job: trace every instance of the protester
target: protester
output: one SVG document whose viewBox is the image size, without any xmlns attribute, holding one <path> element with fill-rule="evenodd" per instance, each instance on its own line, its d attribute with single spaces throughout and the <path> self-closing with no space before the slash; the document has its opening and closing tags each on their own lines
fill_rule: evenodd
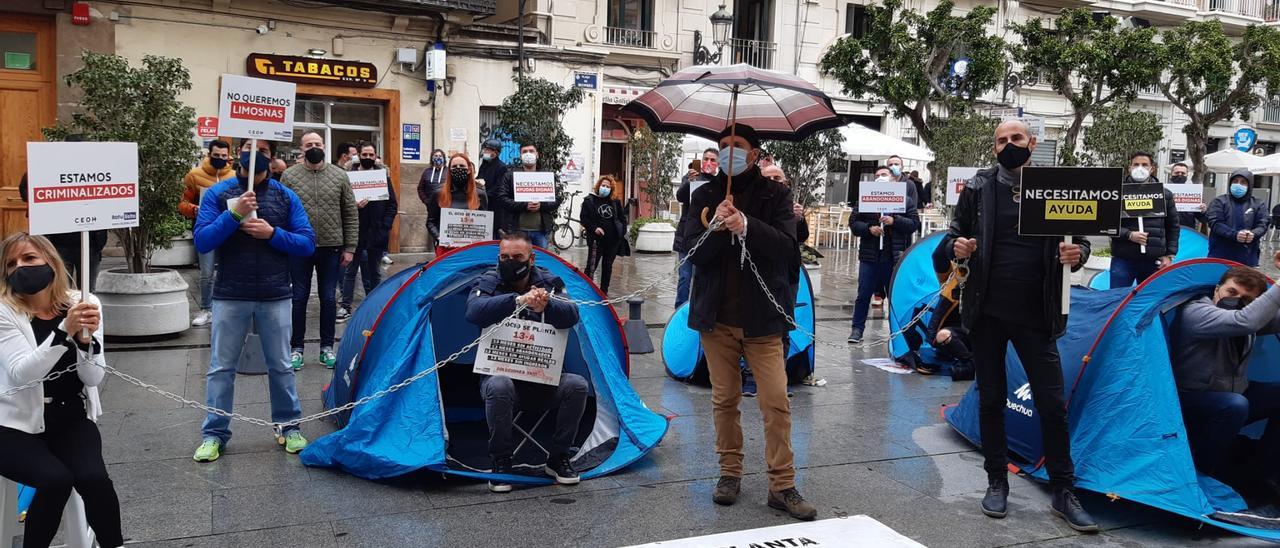
<svg viewBox="0 0 1280 548">
<path fill-rule="evenodd" d="M 764 420 L 765 450 L 769 485 L 768 506 L 788 512 L 794 518 L 809 520 L 816 518 L 816 508 L 802 498 L 795 485 L 795 470 L 790 437 L 791 418 L 786 384 L 784 336 L 793 328 L 786 318 L 794 313 L 794 294 L 789 294 L 788 272 L 798 253 L 790 190 L 763 178 L 755 165 L 759 155 L 759 139 L 753 128 L 739 123 L 726 129 L 719 137 L 721 172 L 691 194 L 690 212 L 698 216 L 705 208 L 715 212 L 713 222 L 723 223 L 701 246 L 690 250 L 697 274 L 692 281 L 688 326 L 699 331 L 709 370 L 721 477 L 713 491 L 713 502 L 729 506 L 738 500 L 743 472 L 743 438 L 738 407 L 742 399 L 740 361 L 744 358 L 758 380 L 758 401 Z M 707 230 L 698 220 L 685 224 L 685 242 L 697 242 Z M 754 269 L 743 268 L 743 245 L 750 251 Z M 753 274 L 757 269 L 768 289 L 762 288 Z M 732 173 L 732 202 L 728 198 L 728 177 Z"/>
<path fill-rule="evenodd" d="M 1083 508 L 1074 494 L 1074 467 L 1071 459 L 1062 369 L 1055 341 L 1066 329 L 1066 315 L 1061 313 L 1063 264 L 1079 270 L 1088 258 L 1089 241 L 1077 236 L 1070 245 L 1054 237 L 1023 236 L 1018 234 L 1021 169 L 1029 163 L 1037 143 L 1024 122 L 1010 119 L 996 127 L 993 150 L 999 166 L 980 170 L 962 191 L 949 231 L 935 252 L 944 261 L 964 261 L 969 271 L 961 302 L 962 323 L 970 331 L 978 374 L 980 428 L 988 485 L 981 510 L 990 517 L 1003 518 L 1008 512 L 1007 447 L 1004 424 L 1007 388 L 1005 354 L 1011 341 L 1027 375 L 1041 427 L 1046 465 L 1053 493 L 1051 511 L 1077 531 L 1094 532 L 1099 527 Z"/>
<path fill-rule="evenodd" d="M 359 271 L 364 292 L 367 296 L 381 281 L 382 271 L 380 267 L 389 244 L 390 234 L 398 212 L 398 202 L 392 183 L 391 176 L 388 172 L 387 181 L 388 199 L 375 201 L 364 199 L 358 201 L 358 244 L 354 261 L 345 268 L 342 283 L 342 294 L 337 314 L 339 321 L 347 321 L 353 308 L 356 278 Z M 357 171 L 384 169 L 378 166 L 376 146 L 369 142 L 363 142 L 359 147 L 359 160 L 352 170 Z"/>
<path fill-rule="evenodd" d="M 257 152 L 266 157 L 268 162 L 266 167 L 269 167 L 270 162 L 275 156 L 277 145 L 274 141 L 259 139 L 256 142 Z M 245 151 L 250 150 L 250 146 L 253 140 L 246 138 L 240 141 L 239 149 L 242 153 Z"/>
<path fill-rule="evenodd" d="M 283 175 L 284 171 L 290 166 L 282 159 L 277 158 L 272 160 L 270 163 L 270 167 L 271 177 L 276 180 L 279 181 Z"/>
<path fill-rule="evenodd" d="M 25 519 L 23 546 L 48 547 L 57 535 L 62 516 L 73 489 L 83 498 L 86 519 L 100 546 L 117 548 L 123 541 L 119 500 L 103 459 L 101 435 L 94 420 L 100 413 L 96 396 L 85 388 L 99 385 L 104 379 L 100 302 L 90 294 L 85 300 L 80 292 L 71 290 L 72 279 L 50 240 L 20 231 L 5 238 L 0 247 L 5 276 L 0 281 L 0 370 L 0 393 L 75 367 L 75 375 L 65 374 L 0 399 L 0 476 L 36 489 Z M 13 524 L 13 514 L 3 516 Z"/>
<path fill-rule="evenodd" d="M 513 439 L 513 414 L 516 409 L 555 410 L 555 428 L 544 471 L 562 485 L 578 484 L 579 476 L 572 466 L 570 449 L 576 439 L 579 424 L 584 413 L 590 390 L 586 378 L 564 371 L 557 386 L 533 383 L 502 376 L 487 376 L 482 380 L 481 389 L 490 436 L 488 445 L 494 474 L 510 474 L 515 446 Z M 546 323 L 560 330 L 571 329 L 579 320 L 576 304 L 551 298 L 564 292 L 564 282 L 544 268 L 536 266 L 531 239 L 521 231 L 511 231 L 501 237 L 497 267 L 480 276 L 467 300 L 466 321 L 485 329 L 512 315 L 520 304 L 529 307 L 520 313 L 520 319 Z M 512 485 L 502 480 L 490 480 L 489 489 L 494 493 L 511 492 Z"/>
<path fill-rule="evenodd" d="M 206 157 L 195 167 L 191 169 L 184 179 L 184 192 L 178 206 L 180 214 L 190 220 L 195 221 L 204 192 L 218 182 L 234 177 L 234 169 L 230 161 L 230 144 L 222 140 L 215 140 L 210 143 Z M 191 322 L 194 327 L 205 327 L 211 320 L 212 293 L 214 273 L 214 253 L 201 253 L 199 257 L 200 310 Z"/>
<path fill-rule="evenodd" d="M 77 232 L 50 234 L 45 236 L 52 244 L 59 255 L 71 276 L 78 281 L 80 277 L 81 253 L 81 235 Z M 108 240 L 108 230 L 103 230 L 90 231 L 89 273 L 90 293 L 95 290 L 102 254 Z M 18 186 L 21 200 L 24 204 L 28 203 L 28 173 L 23 173 Z M 82 139 L 69 139 L 68 142 L 78 142 Z"/>
<path fill-rule="evenodd" d="M 581 219 L 585 232 L 588 245 L 588 256 L 585 274 L 589 279 L 593 279 L 597 266 L 601 268 L 600 288 L 607 295 L 609 291 L 615 257 L 629 255 L 629 245 L 627 241 L 627 232 L 629 224 L 627 212 L 618 196 L 611 194 L 618 185 L 612 176 L 606 175 L 599 178 L 592 194 L 587 195 L 584 199 L 581 211 Z"/>
<path fill-rule="evenodd" d="M 476 172 L 477 182 L 488 197 L 489 210 L 494 212 L 494 237 L 496 240 L 506 223 L 507 212 L 497 204 L 497 189 L 510 169 L 499 157 L 503 145 L 499 140 L 490 138 L 482 144 L 480 157 L 482 162 Z"/>
<path fill-rule="evenodd" d="M 441 208 L 488 211 L 488 197 L 477 185 L 474 166 L 466 154 L 456 153 L 450 157 L 448 166 L 449 176 L 427 201 L 428 215 L 428 231 L 436 242 L 435 257 L 440 257 L 450 249 L 439 244 L 440 232 Z"/>
<path fill-rule="evenodd" d="M 1253 174 L 1244 168 L 1232 173 L 1229 179 L 1229 192 L 1214 199 L 1206 214 L 1210 231 L 1208 257 L 1235 261 L 1248 266 L 1257 266 L 1259 262 L 1261 239 L 1268 229 L 1268 214 L 1265 203 L 1252 195 Z"/>
<path fill-rule="evenodd" d="M 254 165 L 253 186 L 249 185 L 250 151 L 241 152 L 236 178 L 211 186 L 201 205 L 193 234 L 197 252 L 217 252 L 218 273 L 215 279 L 211 341 L 211 359 L 206 381 L 206 404 L 229 413 L 233 407 L 236 370 L 251 324 L 256 327 L 267 368 L 272 422 L 283 423 L 301 418 L 301 410 L 289 357 L 289 344 L 285 336 L 291 332 L 291 289 L 290 257 L 304 257 L 315 253 L 315 236 L 300 199 L 293 191 L 267 176 L 269 160 L 259 152 Z M 208 412 L 202 427 L 203 440 L 192 458 L 199 463 L 217 460 L 231 437 L 230 418 Z M 308 443 L 295 425 L 284 429 L 285 451 L 298 454 Z"/>
<path fill-rule="evenodd" d="M 313 272 L 318 285 L 320 346 L 318 362 L 331 370 L 336 365 L 335 341 L 337 306 L 335 293 L 342 269 L 352 263 L 358 243 L 359 218 L 354 196 L 346 171 L 326 161 L 323 138 L 318 132 L 308 132 L 301 137 L 300 143 L 305 163 L 293 166 L 286 170 L 281 182 L 298 196 L 315 233 L 315 252 L 310 256 L 297 256 L 289 258 L 293 290 L 292 303 L 291 367 L 296 371 L 304 366 L 304 343 L 307 332 L 307 315 Z"/>
<path fill-rule="evenodd" d="M 800 204 L 792 202 L 792 211 L 796 219 L 796 230 L 798 249 L 803 247 L 809 236 L 809 229 L 807 223 L 804 219 L 803 208 Z M 765 179 L 781 184 L 791 190 L 791 184 L 784 172 L 775 162 L 766 167 L 760 169 L 761 176 Z M 802 266 L 802 262 L 799 252 L 794 257 L 795 261 L 788 269 L 788 279 L 794 307 L 794 300 L 799 290 L 799 273 Z M 744 362 L 742 366 L 743 374 L 743 395 L 747 397 L 756 397 L 758 393 L 758 388 L 750 368 Z M 789 348 L 789 332 L 787 336 L 784 348 Z"/>
<path fill-rule="evenodd" d="M 890 155 L 886 160 L 885 166 L 888 168 L 891 175 L 890 180 L 897 182 L 907 182 L 907 177 L 903 170 L 903 160 L 900 156 L 894 155 Z"/>
<path fill-rule="evenodd" d="M 922 375 L 932 375 L 941 373 L 943 364 L 949 365 L 953 381 L 972 380 L 976 374 L 968 329 L 964 328 L 959 310 L 960 287 L 968 271 L 937 254 L 932 257 L 934 270 L 941 286 L 938 298 L 931 307 L 925 302 L 912 311 L 912 318 L 918 318 L 927 308 L 929 313 L 929 323 L 913 322 L 903 336 L 909 350 L 906 355 L 894 358 L 896 362 L 911 368 Z M 926 362 L 918 352 L 927 339 L 934 349 L 935 362 Z"/>
<path fill-rule="evenodd" d="M 446 163 L 446 155 L 441 149 L 434 149 L 431 155 L 431 163 L 421 176 L 417 188 L 418 197 L 430 211 L 431 204 L 449 174 L 449 167 Z M 437 234 L 431 231 L 428 218 L 428 232 L 434 238 Z"/>
<path fill-rule="evenodd" d="M 527 233 L 536 247 L 547 248 L 549 232 L 553 226 L 556 212 L 560 204 L 560 196 L 557 190 L 554 201 L 540 202 L 517 202 L 514 193 L 514 171 L 507 171 L 497 188 L 495 211 L 501 210 L 500 215 L 505 216 L 503 229 L 507 231 L 519 230 Z M 536 145 L 525 142 L 520 149 L 520 170 L 524 172 L 537 172 L 539 155 Z"/>
<path fill-rule="evenodd" d="M 921 177 L 918 170 L 914 170 L 909 173 L 909 178 L 913 180 L 915 184 L 915 188 L 917 192 L 917 210 L 923 210 L 928 209 L 932 207 L 932 194 L 931 183 L 926 182 Z"/>
<path fill-rule="evenodd" d="M 690 283 L 694 267 L 693 262 L 685 259 L 689 249 L 695 242 L 686 241 L 684 236 L 688 229 L 687 224 L 698 222 L 700 213 L 692 211 L 690 204 L 690 197 L 694 186 L 700 185 L 714 178 L 718 170 L 718 150 L 708 147 L 702 154 L 698 170 L 691 170 L 683 176 L 676 194 L 677 200 L 681 205 L 681 214 L 673 244 L 673 251 L 677 252 L 680 263 L 678 274 L 677 292 L 674 307 L 678 308 L 688 300 Z"/>
<path fill-rule="evenodd" d="M 1280 333 L 1280 286 L 1274 285 L 1267 289 L 1269 279 L 1254 269 L 1237 266 L 1226 271 L 1210 296 L 1200 296 L 1180 306 L 1177 310 L 1171 330 L 1171 361 L 1191 451 L 1197 467 L 1202 473 L 1225 480 L 1234 472 L 1247 469 L 1250 477 L 1237 479 L 1255 483 L 1261 477 L 1261 484 L 1275 502 L 1280 502 L 1280 404 L 1280 383 L 1249 380 L 1249 363 L 1258 335 Z M 1245 426 L 1266 419 L 1267 425 L 1252 457 L 1239 465 L 1228 462 L 1236 439 Z M 1275 266 L 1280 269 L 1280 251 L 1272 258 Z"/>
<path fill-rule="evenodd" d="M 338 145 L 335 150 L 335 154 L 334 163 L 340 168 L 344 170 L 350 170 L 358 154 L 357 148 L 354 144 L 347 142 L 343 142 Z"/>
<path fill-rule="evenodd" d="M 1143 220 L 1143 231 L 1138 230 L 1138 218 L 1122 218 L 1118 236 L 1111 238 L 1112 261 L 1110 268 L 1110 288 L 1128 287 L 1142 283 L 1159 269 L 1170 265 L 1178 251 L 1180 232 L 1176 203 L 1172 191 L 1162 187 L 1165 202 L 1164 217 L 1150 217 Z M 1129 159 L 1129 171 L 1124 180 L 1124 184 L 1159 183 L 1155 176 L 1156 166 L 1151 154 L 1144 152 L 1133 152 Z"/>
<path fill-rule="evenodd" d="M 1207 225 L 1207 220 L 1205 213 L 1209 204 L 1201 203 L 1199 212 L 1179 212 L 1178 217 L 1180 226 L 1185 226 L 1195 230 L 1199 230 L 1199 225 Z M 1172 165 L 1170 171 L 1169 184 L 1186 184 L 1188 181 L 1189 167 L 1184 163 L 1178 162 Z"/>
<path fill-rule="evenodd" d="M 882 294 L 886 293 L 894 266 L 911 243 L 911 238 L 920 222 L 913 193 L 908 182 L 904 212 L 891 214 L 858 213 L 859 204 L 854 204 L 849 224 L 852 234 L 860 238 L 859 250 L 858 292 L 855 302 L 848 342 L 855 344 L 862 342 L 872 297 L 878 292 Z M 876 182 L 892 182 L 891 169 L 887 166 L 880 166 L 875 169 Z"/>
</svg>

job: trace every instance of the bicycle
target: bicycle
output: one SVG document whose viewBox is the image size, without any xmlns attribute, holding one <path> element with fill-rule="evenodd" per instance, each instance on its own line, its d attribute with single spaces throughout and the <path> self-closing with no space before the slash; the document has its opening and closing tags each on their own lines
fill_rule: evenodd
<svg viewBox="0 0 1280 548">
<path fill-rule="evenodd" d="M 581 233 L 582 227 L 578 230 L 574 230 L 572 223 L 576 222 L 581 227 L 581 220 L 572 217 L 573 212 L 574 198 L 582 193 L 582 191 L 572 191 L 568 197 L 568 210 L 563 218 L 557 221 L 553 228 L 551 236 L 551 243 L 562 252 L 573 247 L 576 243 L 577 239 L 586 237 Z"/>
</svg>

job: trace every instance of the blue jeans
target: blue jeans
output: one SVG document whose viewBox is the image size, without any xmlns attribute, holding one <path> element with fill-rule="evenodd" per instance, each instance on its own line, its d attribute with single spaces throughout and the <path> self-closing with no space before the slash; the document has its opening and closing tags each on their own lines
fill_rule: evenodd
<svg viewBox="0 0 1280 548">
<path fill-rule="evenodd" d="M 1110 270 L 1110 288 L 1120 288 L 1129 287 L 1143 282 L 1157 271 L 1159 266 L 1156 261 L 1144 259 L 1135 260 L 1116 258 L 1112 258 Z"/>
<path fill-rule="evenodd" d="M 867 261 L 859 261 L 858 292 L 855 303 L 852 324 L 853 329 L 865 329 L 866 320 L 868 315 L 870 303 L 873 294 L 887 294 L 887 287 L 893 271 L 894 262 L 890 261 L 875 262 Z"/>
<path fill-rule="evenodd" d="M 364 250 L 357 250 L 355 258 L 346 268 L 342 278 L 342 292 L 340 304 L 350 311 L 354 298 L 357 269 L 360 273 L 363 289 L 366 297 L 381 282 L 381 259 L 385 250 L 379 248 L 373 248 Z"/>
<path fill-rule="evenodd" d="M 545 249 L 549 249 L 548 240 L 548 236 L 546 232 L 534 231 L 528 231 L 528 233 L 534 246 L 540 247 Z"/>
<path fill-rule="evenodd" d="M 1198 469 L 1212 476 L 1217 476 L 1227 471 L 1230 452 L 1235 439 L 1243 427 L 1260 420 L 1269 420 L 1259 445 L 1255 462 L 1265 463 L 1270 469 L 1257 471 L 1264 477 L 1276 475 L 1280 461 L 1280 383 L 1251 382 L 1243 394 L 1228 392 L 1179 392 L 1183 416 L 1193 457 Z"/>
<path fill-rule="evenodd" d="M 201 310 L 210 310 L 212 306 L 212 300 L 216 258 L 215 252 L 211 252 L 199 254 L 199 263 L 200 277 L 199 281 L 200 291 L 200 306 Z"/>
<path fill-rule="evenodd" d="M 675 303 L 675 308 L 679 308 L 683 304 L 688 301 L 689 297 L 690 285 L 693 274 L 694 267 L 692 261 L 686 261 L 687 252 L 679 252 L 679 260 L 684 261 L 680 266 L 678 272 L 678 278 L 677 291 Z"/>
<path fill-rule="evenodd" d="M 317 247 L 314 254 L 309 257 L 290 257 L 291 276 L 293 289 L 292 308 L 292 333 L 290 344 L 292 349 L 302 351 L 307 329 L 307 309 L 310 295 L 312 274 L 314 270 L 317 279 L 320 308 L 319 329 L 322 349 L 333 349 L 335 339 L 336 307 L 336 290 L 339 277 L 341 259 L 343 252 L 341 247 Z"/>
<path fill-rule="evenodd" d="M 264 302 L 214 299 L 212 308 L 211 361 L 207 375 L 206 402 L 208 406 L 227 411 L 233 409 L 236 369 L 252 323 L 256 325 L 268 371 L 272 421 L 287 422 L 301 417 L 300 403 L 296 390 L 295 377 L 291 368 L 288 342 L 285 336 L 291 329 L 291 301 L 287 299 Z M 203 438 L 217 438 L 224 446 L 231 438 L 230 419 L 208 413 L 202 427 Z M 296 426 L 286 430 L 297 430 Z"/>
</svg>

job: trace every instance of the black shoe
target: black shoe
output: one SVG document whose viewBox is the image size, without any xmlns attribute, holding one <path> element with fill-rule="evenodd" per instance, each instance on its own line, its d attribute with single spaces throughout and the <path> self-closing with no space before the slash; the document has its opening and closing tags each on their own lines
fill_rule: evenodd
<svg viewBox="0 0 1280 548">
<path fill-rule="evenodd" d="M 851 344 L 857 344 L 862 342 L 863 336 L 863 329 L 854 328 L 846 341 Z"/>
<path fill-rule="evenodd" d="M 717 504 L 728 506 L 734 504 L 739 497 L 741 480 L 737 477 L 727 476 L 721 476 L 713 492 L 713 501 Z"/>
<path fill-rule="evenodd" d="M 1099 531 L 1099 527 L 1092 517 L 1085 511 L 1079 501 L 1070 489 L 1058 488 L 1054 490 L 1051 508 L 1051 514 L 1064 519 L 1071 528 L 1077 531 L 1090 533 Z"/>
<path fill-rule="evenodd" d="M 511 461 L 513 460 L 509 457 L 504 457 L 500 458 L 494 458 L 492 466 L 492 473 L 497 474 L 510 474 L 512 471 Z M 488 486 L 490 491 L 496 493 L 506 493 L 512 491 L 513 487 L 511 484 L 500 480 L 490 480 Z"/>
<path fill-rule="evenodd" d="M 941 372 L 941 368 L 935 364 L 931 364 L 921 361 L 915 366 L 915 370 L 918 374 L 925 375 L 935 375 Z"/>
<path fill-rule="evenodd" d="M 951 377 L 953 381 L 963 381 L 974 380 L 976 373 L 976 368 L 972 359 L 961 359 L 953 362 L 951 366 Z"/>
<path fill-rule="evenodd" d="M 779 492 L 770 491 L 767 502 L 767 505 L 771 508 L 786 511 L 791 517 L 805 521 L 809 521 L 816 518 L 817 511 L 815 506 L 807 501 L 799 494 L 797 489 L 793 487 Z"/>
<path fill-rule="evenodd" d="M 1009 492 L 1009 486 L 1007 478 L 997 478 L 995 479 L 989 479 L 989 484 L 982 502 L 982 512 L 986 515 L 993 518 L 1003 518 L 1007 516 L 1007 500 Z"/>
<path fill-rule="evenodd" d="M 555 478 L 557 483 L 563 485 L 574 485 L 580 482 L 579 474 L 573 468 L 570 462 L 570 458 L 566 453 L 549 457 L 544 468 L 545 472 Z"/>
</svg>

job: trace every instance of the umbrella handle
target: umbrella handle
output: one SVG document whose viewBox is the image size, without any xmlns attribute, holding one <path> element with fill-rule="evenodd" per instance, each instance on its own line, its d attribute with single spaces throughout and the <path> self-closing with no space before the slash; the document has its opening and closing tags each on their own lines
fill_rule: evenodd
<svg viewBox="0 0 1280 548">
<path fill-rule="evenodd" d="M 708 218 L 708 212 L 711 209 L 705 206 L 701 212 L 701 221 L 705 229 L 710 227 L 710 222 Z"/>
</svg>

